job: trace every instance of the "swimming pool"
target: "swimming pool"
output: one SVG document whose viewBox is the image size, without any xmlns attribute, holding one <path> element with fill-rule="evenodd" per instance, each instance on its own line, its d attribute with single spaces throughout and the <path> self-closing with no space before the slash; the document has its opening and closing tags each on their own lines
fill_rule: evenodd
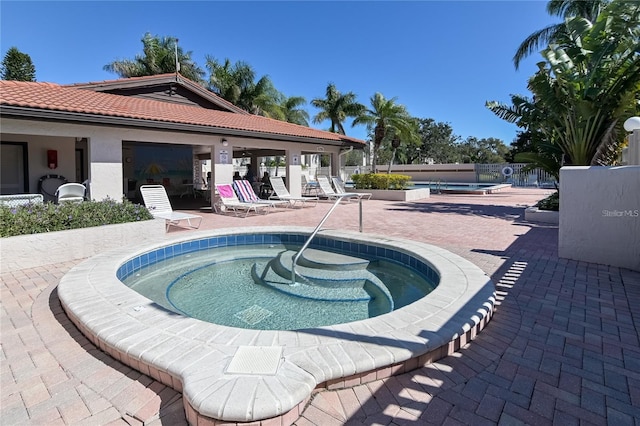
<svg viewBox="0 0 640 426">
<path fill-rule="evenodd" d="M 197 251 L 188 250 L 170 258 L 149 263 L 150 252 L 144 255 L 147 259 L 133 259 L 128 262 L 140 263 L 140 269 L 124 264 L 118 274 L 126 285 L 167 309 L 195 318 L 225 326 L 266 330 L 292 330 L 344 323 L 375 317 L 410 304 L 425 296 L 437 286 L 440 277 L 428 266 L 407 255 L 401 256 L 387 250 L 377 254 L 370 246 L 349 244 L 348 249 L 356 252 L 347 257 L 345 247 L 329 249 L 330 241 L 320 236 L 302 255 L 300 268 L 305 278 L 291 286 L 291 258 L 302 246 L 291 243 L 302 239 L 301 235 L 279 234 L 267 234 L 245 241 L 237 241 L 235 246 L 223 246 L 217 237 L 204 241 Z M 338 263 L 322 264 L 323 259 Z"/>
<path fill-rule="evenodd" d="M 58 295 L 65 311 L 71 320 L 94 344 L 117 360 L 183 393 L 184 406 L 190 423 L 196 425 L 200 421 L 249 422 L 277 418 L 281 423 L 292 424 L 302 412 L 314 389 L 349 387 L 417 368 L 454 352 L 473 338 L 491 319 L 495 300 L 493 283 L 480 269 L 466 260 L 441 248 L 409 240 L 335 230 L 325 230 L 318 234 L 330 244 L 341 246 L 349 251 L 374 250 L 385 256 L 423 264 L 439 277 L 439 284 L 429 295 L 394 311 L 368 319 L 341 324 L 298 330 L 259 330 L 222 326 L 187 317 L 167 309 L 124 285 L 119 279 L 160 258 L 194 252 L 214 241 L 229 247 L 243 243 L 257 244 L 259 236 L 288 235 L 301 238 L 312 233 L 312 228 L 290 227 L 248 227 L 237 229 L 195 232 L 150 244 L 122 248 L 98 255 L 78 265 L 62 278 L 58 286 Z"/>
<path fill-rule="evenodd" d="M 480 195 L 490 194 L 512 186 L 511 184 L 481 183 L 460 183 L 441 181 L 432 181 L 428 182 L 413 182 L 413 188 L 429 188 L 431 193 L 467 194 Z"/>
</svg>

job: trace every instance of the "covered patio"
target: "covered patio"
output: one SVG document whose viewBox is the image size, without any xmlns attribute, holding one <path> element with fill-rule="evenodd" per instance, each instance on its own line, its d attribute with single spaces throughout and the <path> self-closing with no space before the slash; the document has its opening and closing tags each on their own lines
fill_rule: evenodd
<svg viewBox="0 0 640 426">
<path fill-rule="evenodd" d="M 365 142 L 354 138 L 249 114 L 178 74 L 161 75 L 65 86 L 48 83 L 2 81 L 0 85 L 3 172 L 2 193 L 11 194 L 40 192 L 42 178 L 53 174 L 71 182 L 89 182 L 90 196 L 93 200 L 135 198 L 139 185 L 150 182 L 162 183 L 171 192 L 182 193 L 186 186 L 201 188 L 204 184 L 210 193 L 206 200 L 215 201 L 215 194 L 211 192 L 215 183 L 229 183 L 233 180 L 234 159 L 245 158 L 256 176 L 263 158 L 276 157 L 284 160 L 283 172 L 292 195 L 300 195 L 304 157 L 321 153 L 330 157 L 331 174 L 337 174 L 339 167 L 339 154 L 344 150 L 364 147 Z M 204 170 L 211 171 L 211 185 L 207 180 Z"/>
</svg>

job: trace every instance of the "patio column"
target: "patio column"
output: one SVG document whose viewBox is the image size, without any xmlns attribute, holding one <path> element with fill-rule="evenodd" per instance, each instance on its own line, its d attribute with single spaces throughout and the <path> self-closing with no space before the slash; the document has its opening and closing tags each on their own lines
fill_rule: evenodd
<svg viewBox="0 0 640 426">
<path fill-rule="evenodd" d="M 122 143 L 121 139 L 115 137 L 104 135 L 97 135 L 88 139 L 88 162 L 90 186 L 90 196 L 92 200 L 101 201 L 107 198 L 122 202 L 124 189 L 122 157 Z"/>
<path fill-rule="evenodd" d="M 301 187 L 302 183 L 301 178 L 302 171 L 301 160 L 301 151 L 299 150 L 287 150 L 285 153 L 286 157 L 287 169 L 286 173 L 288 184 L 289 193 L 294 197 L 300 197 L 302 194 Z"/>
<path fill-rule="evenodd" d="M 215 197 L 215 184 L 232 183 L 233 179 L 233 148 L 230 142 L 225 139 L 222 139 L 218 142 L 214 143 L 211 147 L 211 173 L 212 173 L 210 185 L 211 197 L 210 196 L 212 208 L 216 202 Z"/>
</svg>

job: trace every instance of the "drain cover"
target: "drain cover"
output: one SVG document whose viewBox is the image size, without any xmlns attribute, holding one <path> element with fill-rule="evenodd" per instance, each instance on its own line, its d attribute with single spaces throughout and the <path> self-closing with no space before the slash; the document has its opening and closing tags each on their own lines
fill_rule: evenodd
<svg viewBox="0 0 640 426">
<path fill-rule="evenodd" d="M 277 371 L 282 353 L 282 347 L 239 346 L 226 371 L 227 374 L 248 374 L 275 375 Z"/>
<path fill-rule="evenodd" d="M 270 311 L 257 305 L 254 305 L 246 309 L 238 312 L 233 316 L 250 325 L 254 325 L 262 321 L 267 318 L 274 313 Z"/>
</svg>

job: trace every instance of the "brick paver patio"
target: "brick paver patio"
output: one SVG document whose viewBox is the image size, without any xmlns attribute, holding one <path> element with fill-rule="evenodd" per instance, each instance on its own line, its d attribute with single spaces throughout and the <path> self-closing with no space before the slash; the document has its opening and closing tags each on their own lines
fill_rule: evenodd
<svg viewBox="0 0 640 426">
<path fill-rule="evenodd" d="M 389 424 L 477 424 L 640 425 L 640 272 L 566 260 L 557 258 L 557 227 L 523 222 L 523 207 L 545 196 L 545 190 L 516 188 L 488 196 L 436 195 L 425 201 L 410 203 L 365 201 L 364 216 L 365 232 L 409 238 L 440 246 L 472 261 L 494 279 L 500 303 L 491 323 L 477 338 L 454 355 L 412 372 L 347 389 L 316 393 L 296 425 Z M 181 394 L 119 363 L 93 346 L 66 318 L 56 294 L 57 281 L 77 262 L 71 262 L 1 274 L 1 425 L 65 425 L 186 424 Z M 277 225 L 315 226 L 330 206 L 321 202 L 317 207 L 276 212 L 267 215 L 242 218 L 204 213 L 202 228 Z M 356 203 L 341 205 L 327 222 L 325 228 L 358 230 L 358 207 Z M 170 233 L 191 231 L 173 228 Z"/>
</svg>

